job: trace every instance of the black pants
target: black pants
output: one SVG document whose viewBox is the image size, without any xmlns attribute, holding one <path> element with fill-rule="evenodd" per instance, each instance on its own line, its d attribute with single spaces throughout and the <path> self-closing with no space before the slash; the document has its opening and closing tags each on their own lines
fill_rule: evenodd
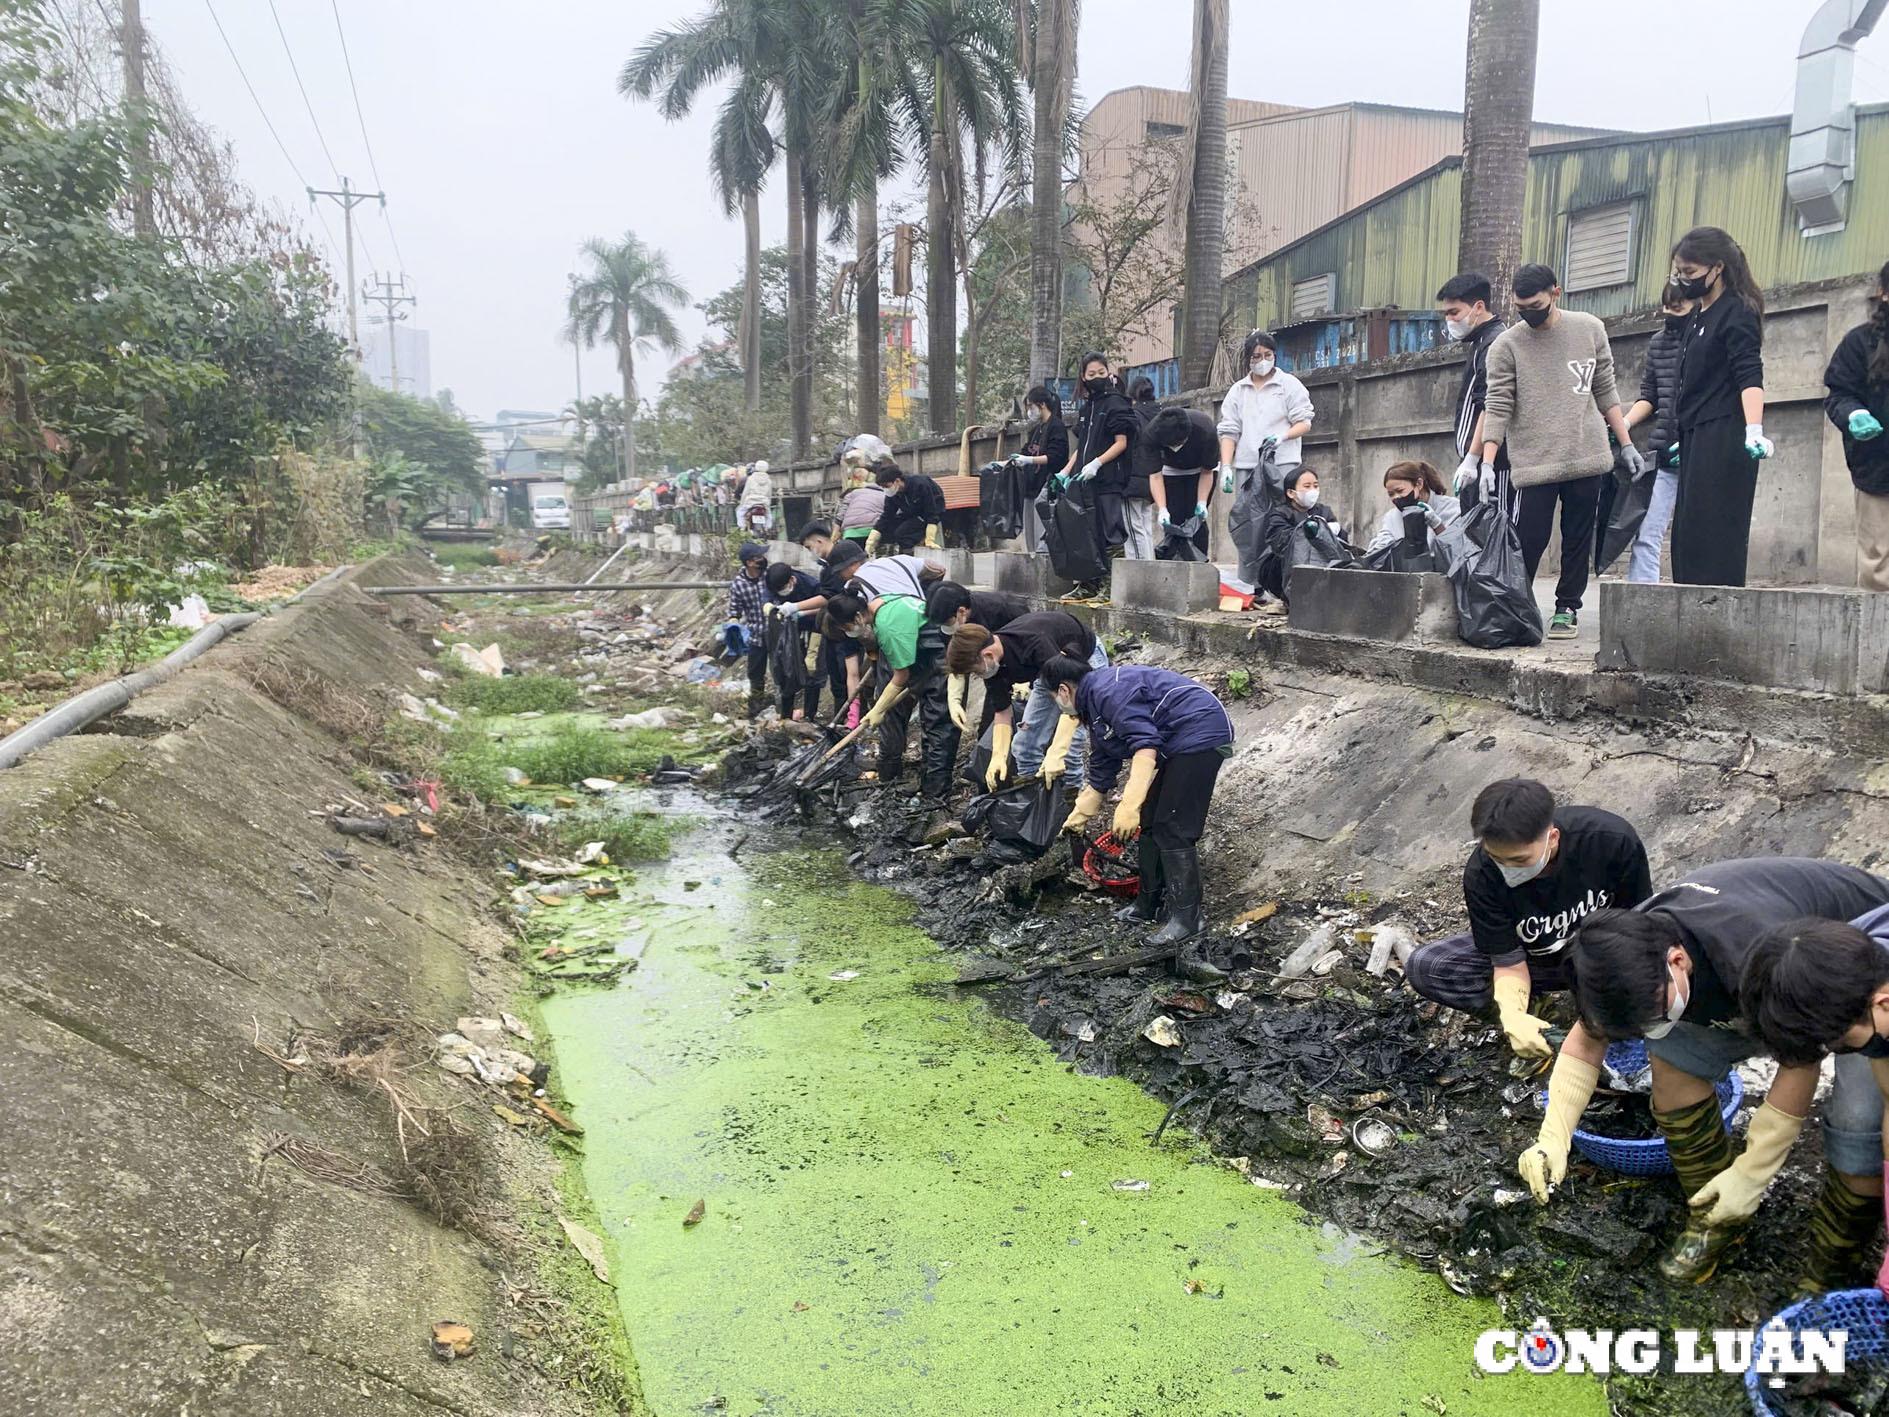
<svg viewBox="0 0 1889 1417">
<path fill-rule="evenodd" d="M 1142 832 L 1152 846 L 1164 851 L 1194 847 L 1204 832 L 1217 775 L 1226 758 L 1217 748 L 1170 757 L 1159 769 L 1142 812 Z"/>
<path fill-rule="evenodd" d="M 857 654 L 857 644 L 842 636 L 830 636 L 822 635 L 820 665 L 829 687 L 836 715 L 848 701 L 847 687 L 849 648 Z"/>
<path fill-rule="evenodd" d="M 1561 548 L 1560 571 L 1555 594 L 1556 610 L 1579 610 L 1591 573 L 1599 500 L 1606 473 L 1595 476 L 1516 490 L 1514 515 L 1526 569 L 1531 585 L 1552 534 L 1556 508 L 1560 509 Z"/>
<path fill-rule="evenodd" d="M 881 528 L 881 539 L 886 545 L 882 548 L 882 552 L 895 548 L 902 554 L 910 554 L 922 545 L 927 528 L 922 520 L 914 517 L 902 520 L 888 530 Z"/>
<path fill-rule="evenodd" d="M 766 634 L 754 634 L 747 657 L 747 671 L 751 695 L 758 696 L 764 694 L 767 680 L 768 658 Z"/>
<path fill-rule="evenodd" d="M 1471 935 L 1463 934 L 1422 944 L 1409 955 L 1405 974 L 1413 990 L 1423 997 L 1467 1013 L 1482 1014 L 1493 1006 L 1493 965 L 1491 957 L 1477 948 Z M 1565 954 L 1527 959 L 1532 994 L 1564 991 L 1572 985 L 1565 966 Z"/>
<path fill-rule="evenodd" d="M 816 652 L 815 668 L 807 672 L 804 682 L 798 694 L 777 685 L 777 708 L 782 719 L 790 719 L 797 699 L 805 717 L 809 719 L 817 718 L 822 684 L 824 676 L 821 670 L 825 655 L 825 638 L 822 636 L 820 645 Z"/>
<path fill-rule="evenodd" d="M 1672 527 L 1672 562 L 1675 583 L 1734 586 L 1746 585 L 1750 525 L 1760 463 L 1745 452 L 1742 422 L 1736 418 L 1726 418 L 1680 430 L 1680 471 L 1678 497 Z"/>
<path fill-rule="evenodd" d="M 1096 522 L 1098 549 L 1107 557 L 1125 545 L 1127 534 L 1123 495 L 1118 491 L 1099 491 L 1093 496 L 1097 512 Z"/>
<path fill-rule="evenodd" d="M 947 676 L 940 663 L 914 670 L 903 697 L 889 711 L 878 729 L 879 745 L 878 769 L 882 780 L 891 781 L 900 775 L 912 717 L 917 710 L 922 736 L 920 791 L 924 797 L 942 800 L 947 797 L 962 735 L 949 717 Z M 883 692 L 893 673 L 881 657 L 874 679 L 873 702 Z"/>
</svg>

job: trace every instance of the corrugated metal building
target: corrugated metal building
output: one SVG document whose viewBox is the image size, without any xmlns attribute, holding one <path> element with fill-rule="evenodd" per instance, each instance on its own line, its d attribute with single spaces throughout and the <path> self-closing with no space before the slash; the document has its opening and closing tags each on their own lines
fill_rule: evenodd
<svg viewBox="0 0 1889 1417">
<path fill-rule="evenodd" d="M 1695 224 L 1722 225 L 1744 246 L 1762 286 L 1780 286 L 1876 271 L 1889 251 L 1889 104 L 1857 108 L 1855 185 L 1847 227 L 1832 234 L 1804 237 L 1785 194 L 1785 172 L 1790 120 L 1782 117 L 1649 134 L 1607 136 L 1539 146 L 1531 152 L 1523 241 L 1523 259 L 1548 262 L 1561 274 L 1568 306 L 1608 317 L 1656 306 L 1675 240 Z M 1377 348 L 1355 333 L 1374 322 L 1409 332 L 1430 323 L 1435 290 L 1456 271 L 1461 158 L 1452 156 L 1227 277 L 1225 304 L 1234 326 L 1275 328 L 1298 367 L 1359 360 L 1421 346 L 1406 335 Z"/>
</svg>

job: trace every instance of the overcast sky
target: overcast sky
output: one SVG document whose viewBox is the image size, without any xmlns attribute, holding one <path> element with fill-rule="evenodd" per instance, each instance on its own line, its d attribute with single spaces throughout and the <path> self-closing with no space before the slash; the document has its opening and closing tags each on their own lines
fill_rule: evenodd
<svg viewBox="0 0 1889 1417">
<path fill-rule="evenodd" d="M 433 381 L 479 417 L 503 408 L 559 408 L 573 396 L 572 353 L 558 338 L 566 276 L 584 239 L 632 231 L 665 251 L 694 298 L 701 300 L 739 279 L 740 225 L 723 219 L 703 173 L 713 104 L 680 125 L 616 94 L 616 72 L 644 35 L 700 12 L 704 0 L 338 0 L 374 156 L 389 199 L 386 217 L 363 207 L 361 271 L 405 269 L 419 298 L 412 325 L 430 331 Z M 1536 117 L 1563 123 L 1654 129 L 1789 112 L 1797 41 L 1818 0 L 1773 0 L 1736 6 L 1690 0 L 1544 0 Z M 332 161 L 324 154 L 266 0 L 144 0 L 145 23 L 199 115 L 234 143 L 245 179 L 261 193 L 306 213 L 302 179 L 318 187 L 374 186 L 329 0 L 275 0 Z M 1461 105 L 1467 0 L 1233 0 L 1231 94 L 1309 106 L 1360 100 L 1454 109 Z M 1187 0 L 1084 0 L 1078 83 L 1085 102 L 1133 84 L 1185 87 Z M 1856 66 L 1859 101 L 1889 98 L 1889 33 L 1863 43 Z M 289 156 L 271 138 L 211 20 L 212 3 Z M 593 393 L 617 386 L 611 355 L 601 348 L 584 356 L 583 387 Z M 764 238 L 781 240 L 785 205 L 776 183 L 764 200 Z M 691 346 L 704 327 L 693 309 L 681 321 Z M 339 210 L 324 204 L 337 243 L 342 231 Z"/>
</svg>

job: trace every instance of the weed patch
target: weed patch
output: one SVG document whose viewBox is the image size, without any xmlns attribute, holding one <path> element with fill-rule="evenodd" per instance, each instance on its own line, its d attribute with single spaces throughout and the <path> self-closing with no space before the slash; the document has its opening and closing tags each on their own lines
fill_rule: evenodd
<svg viewBox="0 0 1889 1417">
<path fill-rule="evenodd" d="M 509 790 L 505 770 L 514 767 L 538 785 L 572 784 L 587 778 L 630 778 L 653 772 L 666 757 L 677 756 L 675 738 L 664 730 L 607 731 L 586 723 L 562 722 L 543 735 L 500 741 L 487 737 L 484 730 L 471 724 L 458 725 L 447 739 L 447 749 L 440 762 L 441 778 L 448 786 L 490 802 L 502 799 Z"/>
<path fill-rule="evenodd" d="M 494 567 L 501 563 L 496 550 L 489 546 L 473 543 L 442 543 L 430 547 L 432 558 L 440 565 L 457 571 L 477 568 Z"/>
<path fill-rule="evenodd" d="M 619 864 L 659 860 L 668 856 L 673 839 L 689 827 L 686 819 L 645 812 L 626 812 L 607 816 L 585 815 L 567 817 L 559 824 L 559 834 L 566 847 L 574 851 L 590 841 L 601 841 L 611 860 Z"/>
<path fill-rule="evenodd" d="M 581 698 L 579 686 L 570 680 L 555 675 L 532 673 L 497 677 L 461 673 L 445 686 L 445 701 L 457 708 L 471 709 L 490 714 L 517 714 L 527 712 L 555 713 L 577 708 Z"/>
</svg>

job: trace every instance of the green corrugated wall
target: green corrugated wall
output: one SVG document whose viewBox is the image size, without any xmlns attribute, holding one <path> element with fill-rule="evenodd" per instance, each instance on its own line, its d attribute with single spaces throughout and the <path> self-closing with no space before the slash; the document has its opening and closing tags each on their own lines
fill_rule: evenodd
<svg viewBox="0 0 1889 1417">
<path fill-rule="evenodd" d="M 1743 245 L 1761 284 L 1768 287 L 1876 271 L 1889 257 L 1889 109 L 1859 111 L 1856 176 L 1849 193 L 1849 223 L 1841 233 L 1802 237 L 1784 190 L 1788 120 L 1583 146 L 1533 154 L 1523 236 L 1523 258 L 1564 268 L 1568 214 L 1623 201 L 1635 202 L 1634 282 L 1568 296 L 1569 306 L 1611 316 L 1656 305 L 1674 241 L 1694 224 L 1722 225 Z M 1287 323 L 1292 284 L 1330 271 L 1336 274 L 1335 307 L 1341 311 L 1392 305 L 1407 309 L 1430 308 L 1436 288 L 1454 272 L 1459 220 L 1460 167 L 1449 166 L 1426 176 L 1227 279 L 1226 300 L 1234 325 L 1274 327 Z"/>
</svg>

